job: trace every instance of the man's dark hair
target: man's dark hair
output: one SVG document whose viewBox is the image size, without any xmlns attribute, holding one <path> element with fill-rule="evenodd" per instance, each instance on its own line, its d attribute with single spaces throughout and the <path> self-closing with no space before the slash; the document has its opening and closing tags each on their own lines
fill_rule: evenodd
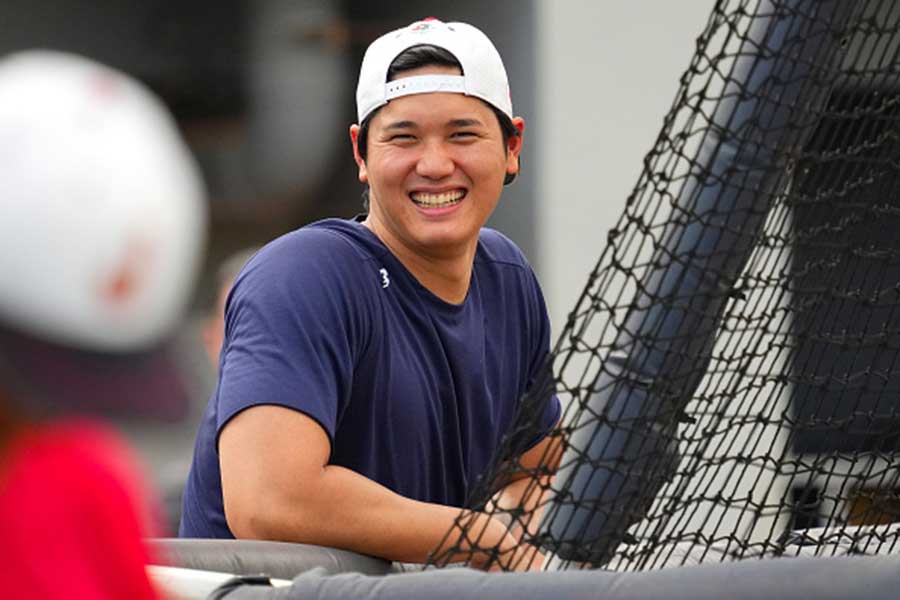
<svg viewBox="0 0 900 600">
<path fill-rule="evenodd" d="M 391 81 L 397 78 L 401 73 L 427 66 L 445 66 L 458 68 L 464 76 L 462 67 L 458 60 L 448 50 L 429 44 L 423 44 L 410 47 L 398 55 L 390 64 L 387 74 L 387 81 Z M 505 149 L 509 139 L 521 134 L 513 124 L 511 118 L 491 104 L 485 102 L 496 116 L 500 127 Z M 378 111 L 380 107 L 368 115 L 360 125 L 357 141 L 359 154 L 364 161 L 367 157 L 367 140 L 370 121 Z M 515 178 L 516 174 L 507 174 L 503 184 L 510 184 Z M 368 210 L 368 187 L 363 194 L 364 207 Z"/>
</svg>

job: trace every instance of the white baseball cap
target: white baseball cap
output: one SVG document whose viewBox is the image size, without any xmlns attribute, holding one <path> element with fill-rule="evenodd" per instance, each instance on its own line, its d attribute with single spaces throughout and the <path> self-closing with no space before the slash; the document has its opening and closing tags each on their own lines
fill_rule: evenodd
<svg viewBox="0 0 900 600">
<path fill-rule="evenodd" d="M 372 112 L 392 99 L 406 95 L 439 92 L 452 92 L 477 97 L 491 104 L 512 119 L 512 104 L 506 71 L 499 53 L 488 37 L 474 26 L 458 22 L 445 23 L 432 17 L 380 36 L 368 47 L 362 62 L 356 96 L 359 123 L 363 122 Z M 433 75 L 410 77 L 388 82 L 387 76 L 390 65 L 402 51 L 424 43 L 445 49 L 457 59 L 462 67 L 463 76 Z"/>
<path fill-rule="evenodd" d="M 163 413 L 183 402 L 181 387 L 169 371 L 172 361 L 161 353 L 166 339 L 181 318 L 191 292 L 205 245 L 207 215 L 204 188 L 199 170 L 167 109 L 147 88 L 125 74 L 77 55 L 33 49 L 0 59 L 0 282 L 0 356 L 31 386 L 65 397 L 91 396 L 98 400 L 88 404 L 124 403 L 143 393 L 151 411 L 164 406 Z"/>
</svg>

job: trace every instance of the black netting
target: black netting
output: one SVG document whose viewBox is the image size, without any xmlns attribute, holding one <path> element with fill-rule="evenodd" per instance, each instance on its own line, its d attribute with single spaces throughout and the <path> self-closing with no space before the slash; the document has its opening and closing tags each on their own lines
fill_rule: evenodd
<svg viewBox="0 0 900 600">
<path fill-rule="evenodd" d="M 598 566 L 621 570 L 653 569 L 675 564 L 763 556 L 900 551 L 900 463 L 900 5 L 892 1 L 722 0 L 715 7 L 637 184 L 553 350 L 551 369 L 523 400 L 521 419 L 471 500 L 472 512 L 462 515 L 431 562 L 490 562 L 504 570 L 546 557 L 547 568 Z M 553 434 L 563 454 L 555 477 L 521 466 L 517 458 L 534 432 L 533 417 L 554 388 L 565 406 L 560 432 Z M 491 497 L 506 482 L 524 472 L 532 473 L 523 503 L 499 506 Z M 497 536 L 497 522 L 505 524 L 506 538 Z"/>
</svg>

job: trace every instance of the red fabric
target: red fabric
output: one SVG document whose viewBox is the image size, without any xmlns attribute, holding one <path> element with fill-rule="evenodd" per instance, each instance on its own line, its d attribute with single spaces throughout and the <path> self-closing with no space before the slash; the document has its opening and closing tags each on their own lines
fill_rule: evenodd
<svg viewBox="0 0 900 600">
<path fill-rule="evenodd" d="M 150 533 L 148 503 L 130 452 L 115 434 L 95 424 L 72 421 L 32 428 L 16 435 L 0 452 L 0 596 L 7 598 L 127 599 L 140 600 L 158 597 L 147 576 L 145 566 L 150 560 L 141 539 Z"/>
</svg>

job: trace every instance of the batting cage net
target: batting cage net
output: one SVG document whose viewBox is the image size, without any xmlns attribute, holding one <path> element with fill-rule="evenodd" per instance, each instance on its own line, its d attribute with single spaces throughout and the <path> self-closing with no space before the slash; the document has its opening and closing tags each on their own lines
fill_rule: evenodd
<svg viewBox="0 0 900 600">
<path fill-rule="evenodd" d="M 502 570 L 540 563 L 546 568 L 652 569 L 681 564 L 765 556 L 900 552 L 900 496 L 900 25 L 900 4 L 890 1 L 781 0 L 722 0 L 715 6 L 637 184 L 553 350 L 547 374 L 522 401 L 518 425 L 503 444 L 489 476 L 482 477 L 469 505 L 431 560 L 434 565 L 487 559 Z M 524 464 L 518 458 L 532 441 L 546 398 L 556 391 L 565 411 L 541 465 Z M 534 476 L 516 482 L 522 497 L 512 502 L 497 491 L 526 473 Z M 505 524 L 506 538 L 494 535 L 497 522 Z"/>
</svg>

